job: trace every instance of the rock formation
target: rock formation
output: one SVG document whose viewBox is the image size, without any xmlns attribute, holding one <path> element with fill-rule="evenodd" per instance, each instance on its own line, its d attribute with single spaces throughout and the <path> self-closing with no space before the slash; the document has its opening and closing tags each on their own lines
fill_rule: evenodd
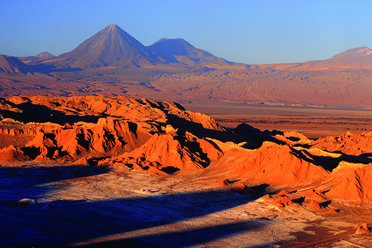
<svg viewBox="0 0 372 248">
<path fill-rule="evenodd" d="M 73 164 L 89 164 L 121 167 L 159 174 L 190 173 L 196 171 L 203 171 L 203 175 L 220 175 L 214 186 L 241 192 L 257 192 L 250 186 L 263 185 L 290 187 L 308 185 L 306 190 L 297 195 L 297 199 L 288 191 L 284 190 L 274 199 L 276 206 L 295 206 L 299 204 L 309 209 L 331 211 L 325 207 L 328 199 L 342 199 L 365 203 L 372 201 L 371 172 L 371 133 L 365 132 L 360 135 L 349 133 L 336 137 L 326 137 L 314 141 L 297 132 L 261 131 L 247 124 L 243 124 L 232 130 L 228 130 L 218 124 L 215 119 L 207 115 L 186 110 L 180 104 L 125 97 L 81 96 L 77 97 L 33 97 L 20 97 L 0 98 L 0 136 L 1 140 L 0 153 L 0 161 L 17 162 L 34 160 Z"/>
</svg>

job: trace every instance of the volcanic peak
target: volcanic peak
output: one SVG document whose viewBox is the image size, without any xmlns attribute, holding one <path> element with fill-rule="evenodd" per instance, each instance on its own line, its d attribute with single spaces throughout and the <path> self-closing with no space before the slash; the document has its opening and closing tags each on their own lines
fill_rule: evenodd
<svg viewBox="0 0 372 248">
<path fill-rule="evenodd" d="M 142 44 L 119 27 L 117 25 L 111 24 L 85 41 L 72 51 L 61 55 L 59 57 L 46 62 L 53 63 L 58 67 L 93 68 L 111 66 L 132 67 L 130 66 L 140 67 L 144 65 L 153 64 L 160 61 L 159 60 L 158 56 L 154 54 Z"/>
<path fill-rule="evenodd" d="M 208 52 L 201 49 L 196 48 L 188 42 L 181 38 L 171 39 L 163 38 L 148 47 L 155 53 L 159 55 L 163 58 L 169 63 L 197 64 L 201 64 L 206 65 L 210 64 L 225 65 L 233 64 L 225 60 L 217 57 Z"/>
</svg>

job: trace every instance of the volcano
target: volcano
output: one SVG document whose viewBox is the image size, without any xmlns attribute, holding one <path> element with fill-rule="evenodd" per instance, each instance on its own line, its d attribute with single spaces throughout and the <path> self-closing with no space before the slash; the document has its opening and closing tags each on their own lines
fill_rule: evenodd
<svg viewBox="0 0 372 248">
<path fill-rule="evenodd" d="M 131 67 L 133 66 L 138 67 L 159 63 L 162 59 L 138 41 L 123 30 L 118 25 L 111 24 L 85 41 L 72 51 L 61 55 L 53 59 L 46 61 L 46 63 L 52 64 L 58 67 L 63 68 L 69 67 L 86 69 L 91 68 L 106 67 L 110 66 Z"/>
<path fill-rule="evenodd" d="M 185 40 L 180 38 L 176 39 L 168 39 L 164 38 L 152 44 L 149 48 L 164 59 L 169 63 L 181 63 L 191 65 L 202 65 L 215 64 L 221 66 L 235 64 L 222 58 L 217 57 L 208 52 L 201 49 L 196 48 Z"/>
</svg>

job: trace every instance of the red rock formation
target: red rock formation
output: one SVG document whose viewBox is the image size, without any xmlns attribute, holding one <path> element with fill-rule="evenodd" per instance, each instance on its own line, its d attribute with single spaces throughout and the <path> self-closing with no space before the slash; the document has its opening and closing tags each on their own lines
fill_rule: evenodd
<svg viewBox="0 0 372 248">
<path fill-rule="evenodd" d="M 372 132 L 364 132 L 361 134 L 354 134 L 349 132 L 347 133 L 336 137 L 330 136 L 325 138 L 321 138 L 314 142 L 314 147 L 320 148 L 320 149 L 332 152 L 335 151 L 340 151 L 345 154 L 352 155 L 360 155 L 366 153 L 372 153 Z"/>
<path fill-rule="evenodd" d="M 272 203 L 277 206 L 280 207 L 293 206 L 296 204 L 291 200 L 288 196 L 282 195 L 284 196 L 280 196 L 275 199 L 274 199 Z"/>
<path fill-rule="evenodd" d="M 303 196 L 310 199 L 318 201 L 324 201 L 326 198 L 322 192 L 318 190 L 312 189 L 313 190 L 309 190 L 304 193 Z"/>
<path fill-rule="evenodd" d="M 282 190 L 277 194 L 280 196 L 285 195 L 289 195 L 290 193 L 286 190 Z"/>
<path fill-rule="evenodd" d="M 320 210 L 321 208 L 321 207 L 317 201 L 313 200 L 312 200 L 306 205 L 307 207 L 308 208 L 314 210 Z"/>
<path fill-rule="evenodd" d="M 253 183 L 266 183 L 274 185 L 288 185 L 314 181 L 323 178 L 328 174 L 321 166 L 317 166 L 296 156 L 288 146 L 284 145 L 279 145 L 269 142 L 265 142 L 262 146 L 256 150 L 233 149 L 228 152 L 220 159 L 218 163 L 226 168 L 232 168 L 230 174 L 245 181 L 249 181 Z"/>
<path fill-rule="evenodd" d="M 138 148 L 117 158 L 113 158 L 112 160 L 114 164 L 126 164 L 131 166 L 134 164 L 138 165 L 142 168 L 147 168 L 148 165 L 165 171 L 194 170 L 204 168 L 209 165 L 210 162 L 216 160 L 222 156 L 222 152 L 214 145 L 207 140 L 198 138 L 190 133 L 179 134 L 172 128 L 168 128 L 168 132 L 165 134 L 154 134 L 145 144 Z"/>
<path fill-rule="evenodd" d="M 329 179 L 331 182 L 331 186 L 329 187 L 329 191 L 325 193 L 327 197 L 339 199 L 354 200 L 364 202 L 368 202 L 372 200 L 372 187 L 371 183 L 372 179 L 372 164 L 354 164 L 343 162 L 341 162 L 339 166 L 330 174 Z"/>
<path fill-rule="evenodd" d="M 26 145 L 29 147 L 35 147 L 39 148 L 41 153 L 36 159 L 41 160 L 50 159 L 54 159 L 62 157 L 71 159 L 75 159 L 82 156 L 103 156 L 120 154 L 126 151 L 130 151 L 140 146 L 150 138 L 150 135 L 144 130 L 138 127 L 135 123 L 111 118 L 104 119 L 99 119 L 98 124 L 85 124 L 69 126 L 69 125 L 55 129 L 49 132 L 39 131 L 35 138 Z"/>
<path fill-rule="evenodd" d="M 296 132 L 283 133 L 277 132 L 265 132 L 243 125 L 231 132 L 224 129 L 213 118 L 203 114 L 188 111 L 178 104 L 125 97 L 104 97 L 100 96 L 78 97 L 23 97 L 0 98 L 0 134 L 5 148 L 0 150 L 0 161 L 47 160 L 56 160 L 63 162 L 87 164 L 92 163 L 125 166 L 159 174 L 169 174 L 179 171 L 190 171 L 204 169 L 203 175 L 221 176 L 217 180 L 225 179 L 216 185 L 232 190 L 250 192 L 249 184 L 289 185 L 313 183 L 312 190 L 303 193 L 310 208 L 318 208 L 314 201 L 319 202 L 332 198 L 370 202 L 372 198 L 372 171 L 371 154 L 372 132 L 359 135 L 349 133 L 336 137 L 329 137 L 313 141 Z M 288 205 L 287 197 L 293 194 L 283 191 L 273 198 L 278 199 L 277 205 Z M 17 146 L 6 146 L 19 138 Z M 315 184 L 320 182 L 322 190 L 318 190 Z M 247 149 L 243 147 L 253 147 L 258 149 Z M 250 141 L 254 146 L 248 146 Z M 235 179 L 230 181 L 225 178 Z"/>
<path fill-rule="evenodd" d="M 12 112 L 23 112 L 27 114 L 28 109 L 24 109 L 25 104 L 38 108 L 41 106 L 45 107 L 45 111 L 52 110 L 58 112 L 51 112 L 52 116 L 47 116 L 42 120 L 32 120 L 43 122 L 48 121 L 62 123 L 60 122 L 68 123 L 76 119 L 86 120 L 102 117 L 110 116 L 118 118 L 122 118 L 142 125 L 153 131 L 157 131 L 151 124 L 152 122 L 161 123 L 165 125 L 173 121 L 174 123 L 176 117 L 182 120 L 200 124 L 206 129 L 223 130 L 225 129 L 217 124 L 215 119 L 207 115 L 188 111 L 178 104 L 170 102 L 160 102 L 144 99 L 138 99 L 122 96 L 114 97 L 92 96 L 58 97 L 53 97 L 33 96 L 28 98 L 22 97 L 17 97 L 5 98 L 0 103 L 0 110 L 7 110 L 12 109 Z M 22 116 L 14 116 L 22 119 Z"/>
<path fill-rule="evenodd" d="M 27 155 L 26 157 L 22 150 L 12 145 L 11 145 L 0 150 L 0 161 L 11 162 L 22 161 L 27 159 Z"/>
<path fill-rule="evenodd" d="M 356 234 L 369 234 L 371 233 L 371 229 L 367 223 L 363 223 L 359 225 L 358 225 L 356 229 L 357 229 L 355 233 Z"/>
</svg>

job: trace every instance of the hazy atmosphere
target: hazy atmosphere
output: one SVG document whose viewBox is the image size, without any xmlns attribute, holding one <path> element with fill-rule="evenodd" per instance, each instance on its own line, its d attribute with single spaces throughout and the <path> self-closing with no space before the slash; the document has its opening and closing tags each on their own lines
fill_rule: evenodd
<svg viewBox="0 0 372 248">
<path fill-rule="evenodd" d="M 58 55 L 74 49 L 78 44 L 109 24 L 115 23 L 146 45 L 150 45 L 161 38 L 183 38 L 199 48 L 207 50 L 213 54 L 231 61 L 252 64 L 259 64 L 308 61 L 328 58 L 351 47 L 372 46 L 372 39 L 369 32 L 372 19 L 371 11 L 372 1 L 323 0 L 305 1 L 285 0 L 281 1 L 271 0 L 256 1 L 236 0 L 232 1 L 224 0 L 190 0 L 186 1 L 174 0 L 153 1 L 149 0 L 132 0 L 119 1 L 108 0 L 103 3 L 97 0 L 89 1 L 58 0 L 54 1 L 32 0 L 0 0 L 1 11 L 0 22 L 9 24 L 0 26 L 0 54 L 19 56 L 30 56 L 46 50 L 54 55 Z"/>
</svg>

